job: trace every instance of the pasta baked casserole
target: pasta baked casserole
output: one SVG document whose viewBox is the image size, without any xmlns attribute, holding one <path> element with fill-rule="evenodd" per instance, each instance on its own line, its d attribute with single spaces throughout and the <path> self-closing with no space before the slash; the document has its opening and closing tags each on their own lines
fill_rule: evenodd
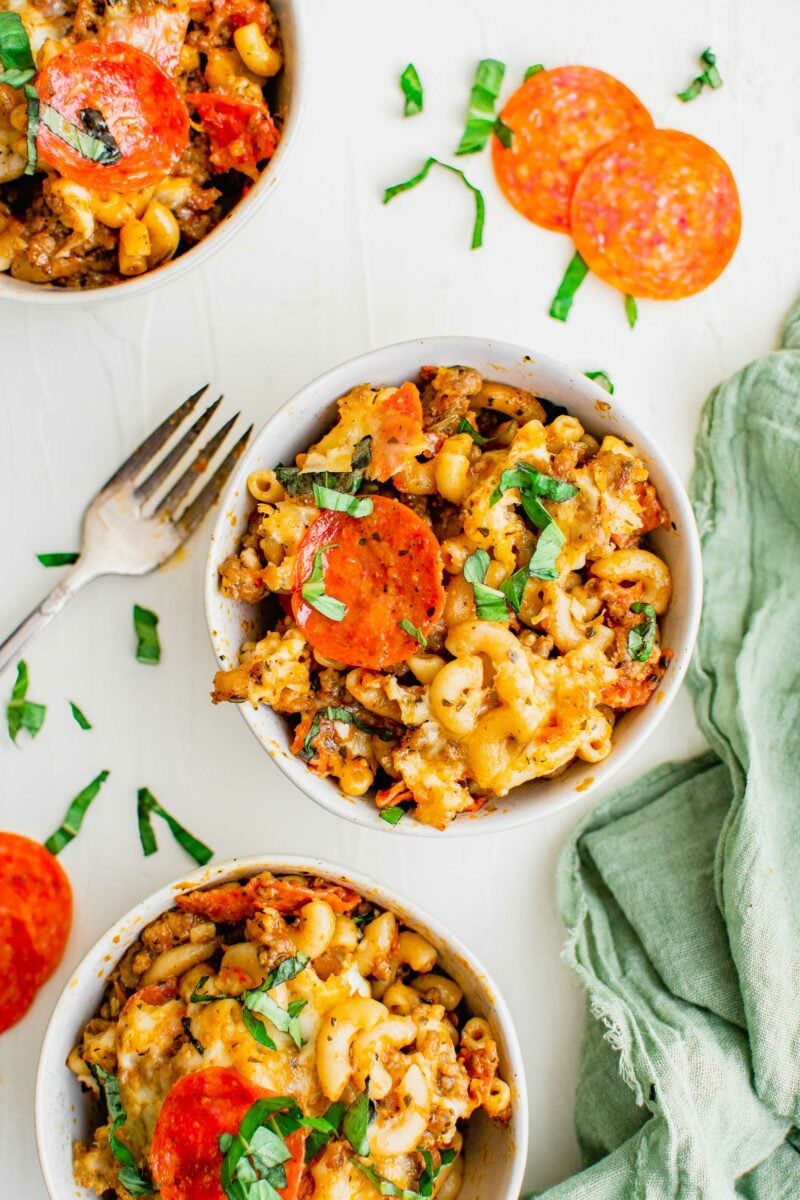
<svg viewBox="0 0 800 1200">
<path fill-rule="evenodd" d="M 143 274 L 171 260 L 206 237 L 248 190 L 278 146 L 283 113 L 275 110 L 275 81 L 284 63 L 279 25 L 267 0 L 0 0 L 0 268 L 18 280 L 67 288 L 93 288 Z"/>
<path fill-rule="evenodd" d="M 254 472 L 247 482 L 254 504 L 239 549 L 218 567 L 223 595 L 259 607 L 263 635 L 242 645 L 239 663 L 215 675 L 213 700 L 267 704 L 293 722 L 292 749 L 319 776 L 332 776 L 346 795 L 372 793 L 383 818 L 394 824 L 408 811 L 419 821 L 439 829 L 528 781 L 558 775 L 575 759 L 598 763 L 611 752 L 615 721 L 627 711 L 648 702 L 672 657 L 661 645 L 659 622 L 670 602 L 671 578 L 666 562 L 648 545 L 648 534 L 670 522 L 636 448 L 613 435 L 595 439 L 574 416 L 518 388 L 485 379 L 473 368 L 432 366 L 399 387 L 358 386 L 338 400 L 338 420 L 292 464 Z"/>
<path fill-rule="evenodd" d="M 368 1200 L 378 1195 L 454 1200 L 464 1174 L 463 1137 L 471 1116 L 479 1110 L 501 1123 L 511 1117 L 511 1089 L 498 1075 L 498 1050 L 489 1022 L 467 1011 L 460 986 L 437 966 L 437 949 L 424 937 L 350 888 L 305 875 L 275 875 L 265 871 L 245 881 L 180 894 L 174 907 L 147 925 L 110 975 L 100 1011 L 88 1023 L 67 1064 L 98 1099 L 98 1119 L 92 1143 L 74 1145 L 74 1171 L 77 1184 L 123 1200 L 155 1193 L 165 1200 Z"/>
</svg>

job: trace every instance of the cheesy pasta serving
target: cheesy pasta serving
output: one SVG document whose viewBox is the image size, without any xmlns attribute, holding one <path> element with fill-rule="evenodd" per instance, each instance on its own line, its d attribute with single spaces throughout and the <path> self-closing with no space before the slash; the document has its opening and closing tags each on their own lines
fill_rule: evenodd
<svg viewBox="0 0 800 1200">
<path fill-rule="evenodd" d="M 478 1108 L 500 1122 L 511 1116 L 511 1090 L 498 1076 L 498 1051 L 488 1022 L 467 1012 L 459 985 L 437 968 L 437 951 L 429 941 L 347 887 L 304 876 L 277 876 L 264 872 L 246 881 L 178 895 L 177 906 L 148 925 L 111 975 L 100 1011 L 88 1024 L 68 1063 L 81 1082 L 98 1096 L 102 1113 L 91 1144 L 76 1143 L 74 1161 L 76 1183 L 123 1200 L 155 1193 L 165 1200 L 369 1200 L 379 1196 L 456 1198 L 465 1169 L 462 1148 L 465 1125 Z"/>
<path fill-rule="evenodd" d="M 658 623 L 671 601 L 668 565 L 647 546 L 647 534 L 670 523 L 636 449 L 613 435 L 598 441 L 573 417 L 512 386 L 485 380 L 471 367 L 423 367 L 418 382 L 382 388 L 360 385 L 339 400 L 337 423 L 291 465 L 255 472 L 247 482 L 255 503 L 240 550 L 219 566 L 222 593 L 234 600 L 263 605 L 265 635 L 242 646 L 240 665 L 217 673 L 213 699 L 265 704 L 295 720 L 293 749 L 317 775 L 335 777 L 345 795 L 373 794 L 384 818 L 395 824 L 409 809 L 417 820 L 438 828 L 527 781 L 556 775 L 577 758 L 593 764 L 611 753 L 614 722 L 622 712 L 648 702 L 671 656 L 661 648 Z"/>
</svg>

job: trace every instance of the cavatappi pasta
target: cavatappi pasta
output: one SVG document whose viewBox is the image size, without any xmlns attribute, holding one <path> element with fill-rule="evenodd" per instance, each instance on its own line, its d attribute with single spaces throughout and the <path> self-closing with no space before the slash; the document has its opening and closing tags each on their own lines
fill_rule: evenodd
<svg viewBox="0 0 800 1200">
<path fill-rule="evenodd" d="M 471 367 L 424 367 L 417 382 L 378 390 L 362 384 L 340 399 L 338 422 L 290 468 L 257 471 L 248 482 L 255 503 L 239 550 L 219 566 L 222 592 L 232 599 L 260 605 L 274 595 L 263 636 L 242 646 L 240 664 L 217 673 L 213 699 L 264 704 L 296 720 L 292 747 L 319 776 L 334 776 L 345 794 L 361 795 L 372 789 L 381 810 L 409 806 L 417 820 L 438 827 L 529 780 L 556 776 L 576 759 L 597 763 L 611 753 L 614 724 L 621 713 L 647 702 L 664 673 L 670 653 L 661 649 L 658 622 L 671 600 L 669 567 L 647 544 L 647 534 L 670 523 L 636 449 L 613 435 L 595 439 L 574 417 L 515 387 L 485 380 Z"/>
<path fill-rule="evenodd" d="M 178 895 L 177 906 L 149 924 L 112 973 L 99 1013 L 88 1023 L 68 1062 L 80 1081 L 104 1101 L 92 1142 L 74 1146 L 75 1179 L 79 1185 L 124 1199 L 154 1191 L 164 1200 L 219 1200 L 240 1195 L 223 1175 L 226 1138 L 242 1131 L 255 1152 L 256 1135 L 244 1122 L 258 1100 L 273 1097 L 263 1122 L 277 1174 L 270 1177 L 264 1161 L 251 1153 L 236 1175 L 245 1200 L 258 1175 L 270 1181 L 281 1200 L 374 1200 L 382 1179 L 416 1193 L 423 1180 L 433 1185 L 424 1195 L 454 1200 L 469 1164 L 461 1153 L 467 1123 L 478 1108 L 500 1122 L 511 1116 L 511 1091 L 498 1074 L 498 1049 L 487 1021 L 467 1012 L 460 987 L 438 967 L 437 949 L 424 937 L 346 887 L 304 876 L 274 876 L 265 871 L 247 881 Z"/>
</svg>

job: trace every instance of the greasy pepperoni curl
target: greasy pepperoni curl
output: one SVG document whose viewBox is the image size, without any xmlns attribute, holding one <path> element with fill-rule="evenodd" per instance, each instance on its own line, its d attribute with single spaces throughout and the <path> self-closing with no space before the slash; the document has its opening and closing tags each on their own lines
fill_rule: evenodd
<svg viewBox="0 0 800 1200">
<path fill-rule="evenodd" d="M 418 641 L 399 626 L 405 618 L 425 634 L 438 621 L 445 603 L 438 543 L 432 531 L 412 510 L 398 501 L 374 496 L 372 514 L 358 519 L 338 511 L 324 511 L 309 527 L 299 547 L 292 604 L 295 620 L 313 647 L 326 657 L 356 666 L 378 669 L 404 661 L 419 648 Z M 333 621 L 310 606 L 301 596 L 302 584 L 311 576 L 316 550 L 323 550 L 325 593 L 346 603 L 346 614 L 340 622 Z"/>
<path fill-rule="evenodd" d="M 3 832 L 0 836 L 0 907 L 21 915 L 27 928 L 34 951 L 40 963 L 37 985 L 44 983 L 53 973 L 61 960 L 70 931 L 72 915 L 72 890 L 67 876 L 55 857 L 41 844 L 18 834 Z"/>
<path fill-rule="evenodd" d="M 503 122 L 513 130 L 511 146 L 506 149 L 497 138 L 493 138 L 493 164 L 497 182 L 511 204 L 527 219 L 550 230 L 570 231 L 570 202 L 578 177 L 595 151 L 622 134 L 652 130 L 652 118 L 636 96 L 622 83 L 602 71 L 582 66 L 566 66 L 536 73 L 512 95 L 502 112 Z"/>
<path fill-rule="evenodd" d="M 728 165 L 711 147 L 688 134 L 671 130 L 655 130 L 643 135 L 619 138 L 597 153 L 583 172 L 574 192 L 571 211 L 573 236 L 578 250 L 593 272 L 619 290 L 639 297 L 663 300 L 684 298 L 702 290 L 717 278 L 733 256 L 741 231 L 741 211 L 736 184 Z"/>
<path fill-rule="evenodd" d="M 223 1157 L 218 1144 L 218 1137 L 224 1133 L 236 1134 L 245 1115 L 255 1101 L 270 1094 L 251 1083 L 232 1068 L 210 1067 L 179 1079 L 169 1091 L 160 1110 L 152 1141 L 151 1164 L 152 1173 L 163 1200 L 226 1200 L 219 1180 Z M 279 1193 L 286 1200 L 296 1200 L 303 1171 L 303 1150 L 305 1138 L 300 1130 L 285 1139 L 293 1158 L 285 1164 L 288 1186 Z"/>
<path fill-rule="evenodd" d="M 88 160 L 41 123 L 37 137 L 38 154 L 65 177 L 90 188 L 128 192 L 153 185 L 173 170 L 188 144 L 188 111 L 175 85 L 150 55 L 126 43 L 83 41 L 59 54 L 38 74 L 37 87 L 40 99 L 82 128 L 81 111 L 87 108 L 100 110 L 123 155 L 117 163 L 104 165 Z"/>
</svg>

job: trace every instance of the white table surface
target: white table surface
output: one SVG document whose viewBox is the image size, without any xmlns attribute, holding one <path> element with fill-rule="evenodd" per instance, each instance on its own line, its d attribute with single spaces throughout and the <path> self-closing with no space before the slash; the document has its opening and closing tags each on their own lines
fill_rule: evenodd
<svg viewBox="0 0 800 1200">
<path fill-rule="evenodd" d="M 775 343 L 780 324 L 800 289 L 796 249 L 800 239 L 800 125 L 794 47 L 800 38 L 800 7 L 792 0 L 671 0 L 670 4 L 456 0 L 302 0 L 312 27 L 310 104 L 288 174 L 245 231 L 202 268 L 148 296 L 65 309 L 0 303 L 0 502 L 4 527 L 0 628 L 9 630 L 59 577 L 37 565 L 35 552 L 76 548 L 83 503 L 138 441 L 183 397 L 206 380 L 258 426 L 305 381 L 352 355 L 388 342 L 440 332 L 485 335 L 520 343 L 587 369 L 606 368 L 622 396 L 687 478 L 699 408 L 711 385 Z M 525 1052 L 531 1103 L 530 1185 L 545 1186 L 578 1167 L 571 1109 L 584 1006 L 580 987 L 558 958 L 563 932 L 553 899 L 553 869 L 566 833 L 592 800 L 508 835 L 419 841 L 359 830 L 323 812 L 290 785 L 260 749 L 233 706 L 213 709 L 208 696 L 214 667 L 202 610 L 201 577 L 209 524 L 177 560 L 149 578 L 100 580 L 71 605 L 27 651 L 31 699 L 48 703 L 46 726 L 34 742 L 21 734 L 17 750 L 0 734 L 0 827 L 44 839 L 59 822 L 68 802 L 102 767 L 112 771 L 78 838 L 61 856 L 75 887 L 76 915 L 66 959 L 22 1023 L 0 1038 L 0 1194 L 20 1200 L 45 1200 L 34 1144 L 32 1102 L 37 1052 L 50 1010 L 71 968 L 103 929 L 140 898 L 186 870 L 188 861 L 159 823 L 160 853 L 143 860 L 135 827 L 135 789 L 144 784 L 223 857 L 267 851 L 314 853 L 364 871 L 414 897 L 464 938 L 493 973 L 511 1005 Z M 383 209 L 382 188 L 412 174 L 429 153 L 450 156 L 459 136 L 474 65 L 484 55 L 506 59 L 510 86 L 531 62 L 592 64 L 615 74 L 635 89 L 660 125 L 682 128 L 711 142 L 731 163 L 741 188 L 745 226 L 738 254 L 720 281 L 702 295 L 676 304 L 642 303 L 636 331 L 628 330 L 619 296 L 589 278 L 565 326 L 547 318 L 548 303 L 572 251 L 566 238 L 532 227 L 508 207 L 492 183 L 488 154 L 461 163 L 487 193 L 485 248 L 470 253 L 471 199 L 444 173 Z M 622 782 L 661 760 L 694 752 L 703 745 L 684 694 Z M 156 669 L 135 662 L 131 626 L 133 601 L 159 613 L 164 659 Z M 695 73 L 695 55 L 710 43 L 717 53 L 725 88 L 685 106 L 672 97 Z M 425 82 L 426 114 L 403 121 L 396 77 L 411 58 Z M 85 710 L 96 727 L 83 734 L 69 714 L 70 698 Z M 3 698 L 11 688 L 11 671 L 0 682 Z"/>
</svg>

